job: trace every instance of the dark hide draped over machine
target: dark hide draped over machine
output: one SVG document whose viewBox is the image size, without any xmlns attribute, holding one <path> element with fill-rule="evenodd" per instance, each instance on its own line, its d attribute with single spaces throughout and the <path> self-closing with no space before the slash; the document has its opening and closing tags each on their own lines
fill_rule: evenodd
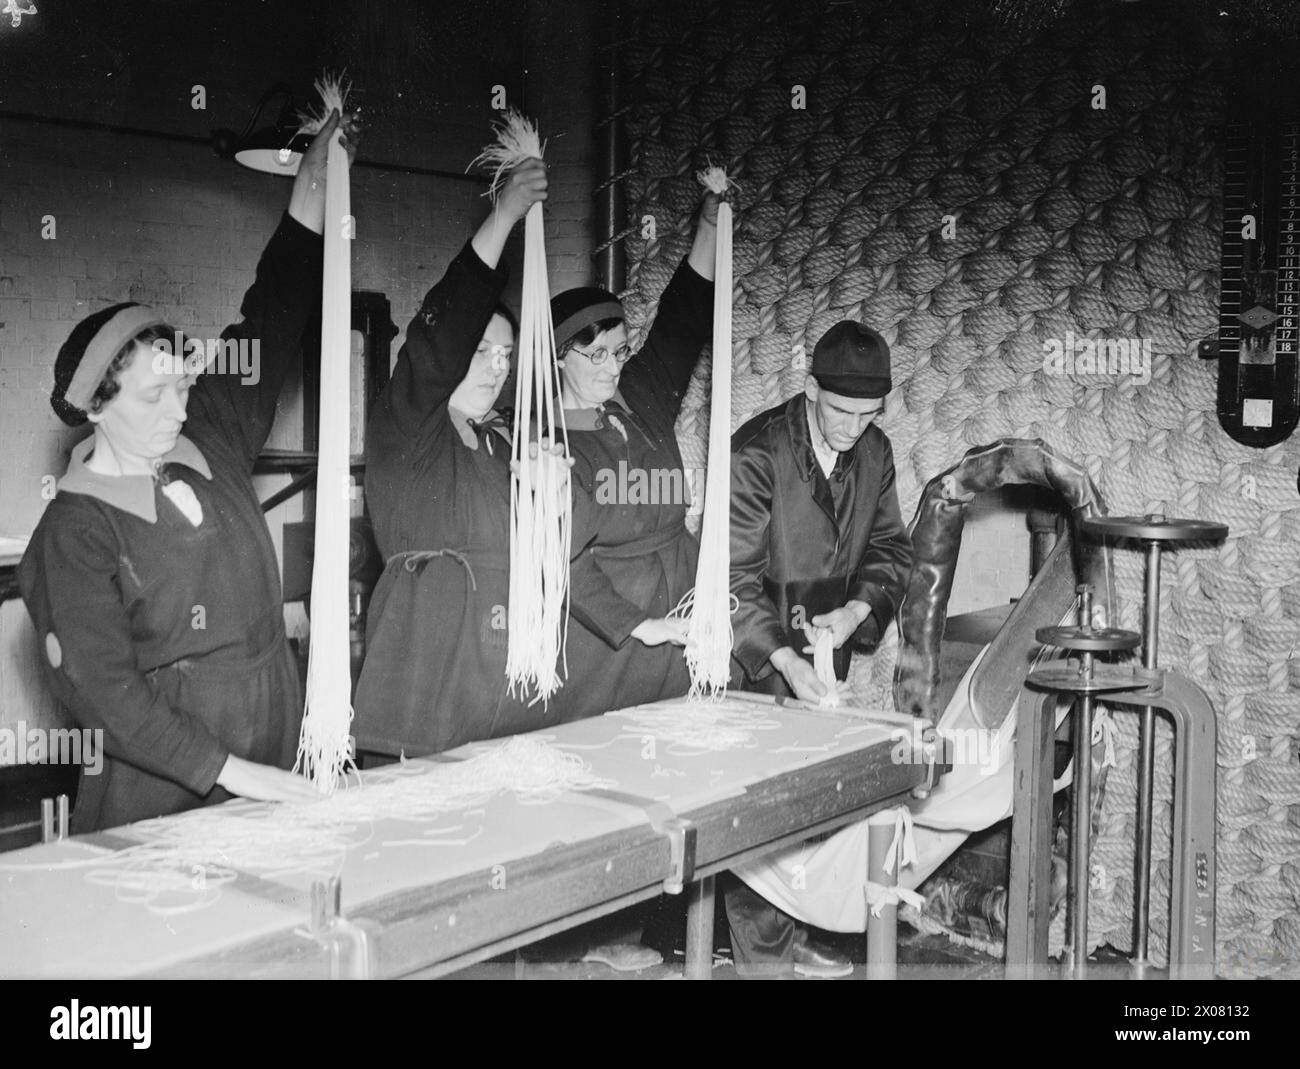
<svg viewBox="0 0 1300 1069">
<path fill-rule="evenodd" d="M 939 721 L 940 647 L 968 507 L 977 494 L 1008 485 L 1027 484 L 1051 488 L 1068 506 L 1070 521 L 1067 535 L 1060 539 L 994 639 L 982 664 L 991 669 L 973 676 L 971 693 L 977 719 L 987 727 L 998 727 L 1013 706 L 1037 645 L 1033 636 L 1038 627 L 1057 625 L 1074 598 L 1079 582 L 1091 582 L 1108 621 L 1113 613 L 1113 579 L 1108 548 L 1094 541 L 1079 539 L 1080 520 L 1105 513 L 1098 491 L 1082 466 L 1062 457 L 1037 439 L 1005 439 L 969 451 L 962 460 L 927 483 L 909 529 L 915 558 L 899 613 L 900 646 L 894 682 L 894 697 L 900 712 Z"/>
</svg>

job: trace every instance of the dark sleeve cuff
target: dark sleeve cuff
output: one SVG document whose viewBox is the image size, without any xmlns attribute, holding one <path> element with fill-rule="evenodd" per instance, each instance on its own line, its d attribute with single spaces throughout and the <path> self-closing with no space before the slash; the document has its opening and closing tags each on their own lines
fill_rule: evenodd
<svg viewBox="0 0 1300 1069">
<path fill-rule="evenodd" d="M 770 659 L 771 655 L 784 646 L 788 644 L 784 635 L 777 630 L 770 631 L 763 629 L 760 633 L 743 642 L 737 643 L 733 655 L 744 670 L 749 679 L 756 682 L 767 677 L 775 671 Z"/>
<path fill-rule="evenodd" d="M 857 600 L 865 603 L 871 608 L 871 615 L 853 632 L 853 641 L 862 646 L 868 647 L 873 646 L 878 642 L 894 612 L 893 601 L 880 585 L 868 582 L 859 582 L 851 589 L 847 601 Z"/>
<path fill-rule="evenodd" d="M 185 770 L 185 774 L 178 776 L 182 784 L 199 796 L 207 796 L 215 786 L 229 756 L 229 750 L 214 740 L 213 745 L 194 768 Z"/>
<path fill-rule="evenodd" d="M 610 585 L 609 590 L 594 592 L 589 597 L 583 597 L 581 591 L 571 595 L 570 612 L 580 623 L 613 649 L 619 649 L 630 640 L 632 631 L 647 618 L 647 613 L 631 602 L 617 594 Z"/>
<path fill-rule="evenodd" d="M 752 682 L 757 683 L 771 675 L 776 671 L 770 660 L 770 654 L 759 662 L 754 658 L 744 658 L 740 656 L 736 658 L 744 670 L 747 678 Z"/>
<path fill-rule="evenodd" d="M 621 611 L 616 610 L 603 628 L 601 638 L 615 649 L 622 648 L 631 638 L 632 631 L 648 618 L 646 612 L 628 601 Z"/>
</svg>

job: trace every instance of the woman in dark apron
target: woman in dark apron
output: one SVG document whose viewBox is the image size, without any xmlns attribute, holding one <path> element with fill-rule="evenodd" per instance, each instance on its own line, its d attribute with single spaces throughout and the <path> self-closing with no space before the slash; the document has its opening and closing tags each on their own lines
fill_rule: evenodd
<svg viewBox="0 0 1300 1069">
<path fill-rule="evenodd" d="M 692 249 L 662 294 L 652 328 L 639 352 L 631 354 L 621 305 L 613 295 L 597 287 L 566 291 L 551 302 L 563 384 L 564 417 L 572 456 L 574 557 L 571 573 L 571 615 L 567 636 L 568 679 L 553 702 L 561 719 L 570 720 L 683 694 L 690 688 L 683 650 L 687 622 L 668 616 L 694 584 L 699 543 L 686 529 L 687 479 L 674 430 L 681 403 L 702 350 L 711 339 L 717 198 L 709 193 L 701 210 Z"/>
<path fill-rule="evenodd" d="M 500 302 L 508 273 L 498 265 L 508 233 L 533 203 L 546 198 L 546 172 L 541 160 L 529 160 L 515 168 L 489 217 L 430 292 L 410 325 L 392 376 L 368 420 L 366 494 L 378 546 L 387 563 L 370 603 L 366 655 L 355 700 L 357 748 L 374 753 L 411 756 L 442 751 L 470 741 L 526 731 L 553 722 L 553 710 L 528 705 L 507 693 L 506 669 L 511 423 L 493 409 L 509 371 L 514 339 L 513 318 Z"/>
<path fill-rule="evenodd" d="M 224 801 L 234 795 L 274 801 L 313 798 L 312 785 L 292 773 L 303 703 L 297 673 L 285 636 L 277 559 L 251 480 L 252 466 L 271 428 L 285 374 L 299 353 L 304 329 L 319 307 L 326 150 L 340 123 L 334 115 L 306 151 L 286 213 L 267 246 L 241 308 L 242 319 L 206 351 L 216 364 L 204 372 L 176 348 L 177 334 L 150 309 L 131 303 L 95 312 L 76 327 L 56 360 L 53 407 L 69 425 L 94 424 L 94 435 L 74 448 L 69 469 L 34 533 L 18 573 L 20 589 L 38 632 L 50 686 L 80 727 L 102 731 L 106 757 L 98 776 L 82 771 L 72 829 L 81 833 Z"/>
</svg>

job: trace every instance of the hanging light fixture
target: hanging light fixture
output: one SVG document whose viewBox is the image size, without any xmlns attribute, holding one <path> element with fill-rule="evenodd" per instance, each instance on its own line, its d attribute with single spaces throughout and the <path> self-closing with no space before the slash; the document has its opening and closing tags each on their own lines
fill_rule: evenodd
<svg viewBox="0 0 1300 1069">
<path fill-rule="evenodd" d="M 261 98 L 243 132 L 237 135 L 230 129 L 213 129 L 211 137 L 214 150 L 222 158 L 231 159 L 252 170 L 291 177 L 296 175 L 303 155 L 311 140 L 309 136 L 298 132 L 300 124 L 292 92 L 285 83 L 275 83 Z M 284 103 L 274 124 L 259 126 L 263 113 L 277 97 L 283 97 Z"/>
</svg>

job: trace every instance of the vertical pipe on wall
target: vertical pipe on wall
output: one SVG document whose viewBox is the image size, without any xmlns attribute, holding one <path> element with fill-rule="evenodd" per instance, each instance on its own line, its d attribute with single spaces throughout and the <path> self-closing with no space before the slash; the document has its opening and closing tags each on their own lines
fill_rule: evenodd
<svg viewBox="0 0 1300 1069">
<path fill-rule="evenodd" d="M 597 166 L 596 183 L 598 244 L 595 254 L 598 284 L 616 294 L 621 294 L 626 285 L 627 267 L 623 233 L 626 217 L 627 140 L 623 114 L 625 109 L 619 53 L 623 3 L 616 0 L 606 6 L 602 33 L 601 62 L 598 69 L 601 86 L 602 116 L 597 125 Z"/>
</svg>

